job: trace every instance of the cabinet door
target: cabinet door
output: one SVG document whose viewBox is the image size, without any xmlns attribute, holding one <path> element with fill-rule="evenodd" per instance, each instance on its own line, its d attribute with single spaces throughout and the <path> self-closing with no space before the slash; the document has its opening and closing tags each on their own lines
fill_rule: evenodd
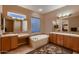
<svg viewBox="0 0 79 59">
<path fill-rule="evenodd" d="M 72 42 L 70 36 L 65 36 L 63 37 L 64 39 L 64 47 L 71 48 L 72 48 Z"/>
<path fill-rule="evenodd" d="M 6 52 L 6 51 L 10 50 L 10 39 L 12 38 L 8 37 L 2 37 L 2 51 Z"/>
<path fill-rule="evenodd" d="M 56 34 L 50 34 L 49 41 L 53 43 L 56 43 Z"/>
<path fill-rule="evenodd" d="M 79 38 L 77 37 L 68 36 L 64 36 L 64 47 L 66 47 L 79 52 Z"/>
<path fill-rule="evenodd" d="M 49 42 L 53 42 L 53 34 L 49 34 Z"/>
<path fill-rule="evenodd" d="M 79 52 L 79 38 L 77 37 L 71 37 L 71 41 L 73 46 L 71 48 L 74 50 Z"/>
<path fill-rule="evenodd" d="M 73 45 L 73 42 L 70 36 L 64 36 L 64 47 L 66 47 L 72 49 Z"/>
<path fill-rule="evenodd" d="M 17 48 L 18 40 L 17 36 L 12 36 L 11 39 L 11 49 Z"/>
<path fill-rule="evenodd" d="M 1 37 L 0 39 L 0 53 L 1 51 Z"/>
<path fill-rule="evenodd" d="M 58 35 L 57 33 L 57 44 L 63 46 L 63 35 Z"/>
<path fill-rule="evenodd" d="M 57 39 L 56 36 L 57 38 L 56 34 L 53 34 L 53 41 L 52 39 L 53 43 L 57 43 Z"/>
</svg>

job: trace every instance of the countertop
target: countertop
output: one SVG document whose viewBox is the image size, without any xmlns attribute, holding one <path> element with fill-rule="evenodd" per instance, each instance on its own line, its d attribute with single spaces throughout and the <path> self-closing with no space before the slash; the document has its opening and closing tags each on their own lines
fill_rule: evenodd
<svg viewBox="0 0 79 59">
<path fill-rule="evenodd" d="M 2 34 L 1 37 L 6 37 L 17 36 L 17 34 Z"/>
<path fill-rule="evenodd" d="M 56 34 L 65 35 L 70 36 L 79 37 L 79 34 L 73 33 L 71 32 L 67 33 L 69 32 L 65 33 L 67 32 L 50 32 L 50 34 Z"/>
<path fill-rule="evenodd" d="M 16 36 L 20 37 L 29 36 L 29 34 L 27 33 L 19 33 L 13 34 L 15 33 L 11 34 L 13 33 L 9 34 L 4 34 L 0 35 L 0 37 L 7 37 Z"/>
<path fill-rule="evenodd" d="M 29 34 L 25 33 L 21 33 L 17 35 L 19 36 L 17 37 L 22 37 L 29 36 Z"/>
</svg>

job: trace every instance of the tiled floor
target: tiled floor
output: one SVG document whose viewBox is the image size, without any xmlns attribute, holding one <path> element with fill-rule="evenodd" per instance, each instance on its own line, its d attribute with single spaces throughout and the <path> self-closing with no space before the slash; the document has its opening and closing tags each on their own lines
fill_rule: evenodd
<svg viewBox="0 0 79 59">
<path fill-rule="evenodd" d="M 73 54 L 71 53 L 77 54 L 77 53 L 63 48 L 52 44 L 48 44 L 44 46 L 37 49 L 33 49 L 32 47 L 25 45 L 22 46 L 14 50 L 8 52 L 7 54 Z"/>
<path fill-rule="evenodd" d="M 73 51 L 70 50 L 59 46 L 55 45 L 51 43 L 48 44 L 37 49 L 33 51 L 29 52 L 29 54 L 73 54 Z"/>
<path fill-rule="evenodd" d="M 30 51 L 35 50 L 33 48 L 27 45 L 22 45 L 24 46 L 21 46 L 18 48 L 8 52 L 7 54 L 24 54 L 29 52 Z"/>
</svg>

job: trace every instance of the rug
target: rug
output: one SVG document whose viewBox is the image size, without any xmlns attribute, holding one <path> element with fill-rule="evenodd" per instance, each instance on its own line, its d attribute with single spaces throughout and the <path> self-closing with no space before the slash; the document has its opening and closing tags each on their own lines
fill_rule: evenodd
<svg viewBox="0 0 79 59">
<path fill-rule="evenodd" d="M 74 52 L 72 51 L 67 49 L 53 44 L 51 43 L 52 44 L 48 44 L 39 48 L 32 51 L 26 54 L 72 54 Z"/>
</svg>

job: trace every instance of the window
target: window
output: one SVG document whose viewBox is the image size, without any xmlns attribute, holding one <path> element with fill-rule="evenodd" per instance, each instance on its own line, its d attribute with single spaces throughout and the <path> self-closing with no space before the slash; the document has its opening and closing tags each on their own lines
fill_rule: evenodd
<svg viewBox="0 0 79 59">
<path fill-rule="evenodd" d="M 22 32 L 27 32 L 27 20 L 23 20 L 25 21 L 22 21 Z"/>
<path fill-rule="evenodd" d="M 40 32 L 40 18 L 38 18 L 32 17 L 31 20 L 31 25 L 32 27 L 31 26 L 32 29 L 33 34 L 35 32 Z"/>
</svg>

